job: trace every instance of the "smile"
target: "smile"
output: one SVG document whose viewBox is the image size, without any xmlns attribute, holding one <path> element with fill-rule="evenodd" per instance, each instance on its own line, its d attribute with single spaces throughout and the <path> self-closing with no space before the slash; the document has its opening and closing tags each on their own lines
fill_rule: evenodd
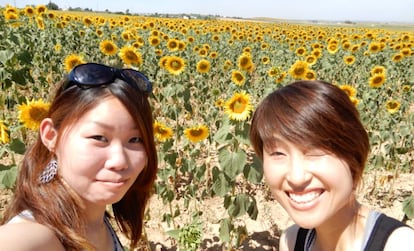
<svg viewBox="0 0 414 251">
<path fill-rule="evenodd" d="M 296 193 L 294 192 L 287 192 L 287 194 L 292 201 L 299 204 L 305 204 L 313 201 L 317 199 L 324 191 L 325 190 L 320 189 L 316 189 L 318 190 L 314 190 L 307 192 Z"/>
</svg>

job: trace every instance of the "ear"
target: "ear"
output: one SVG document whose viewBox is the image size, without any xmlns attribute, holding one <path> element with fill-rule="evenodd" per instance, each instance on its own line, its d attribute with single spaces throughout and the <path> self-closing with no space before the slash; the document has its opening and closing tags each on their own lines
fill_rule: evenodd
<svg viewBox="0 0 414 251">
<path fill-rule="evenodd" d="M 39 131 L 42 142 L 50 151 L 54 152 L 58 135 L 57 131 L 54 127 L 54 124 L 51 118 L 47 118 L 43 120 L 42 120 Z"/>
</svg>

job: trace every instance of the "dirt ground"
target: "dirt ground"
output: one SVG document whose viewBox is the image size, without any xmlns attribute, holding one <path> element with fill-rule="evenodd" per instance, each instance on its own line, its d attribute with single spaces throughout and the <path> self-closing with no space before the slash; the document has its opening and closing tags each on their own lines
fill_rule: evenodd
<svg viewBox="0 0 414 251">
<path fill-rule="evenodd" d="M 238 220 L 247 227 L 248 232 L 248 236 L 243 243 L 237 250 L 254 251 L 277 250 L 280 232 L 292 223 L 288 216 L 278 203 L 272 199 L 268 191 L 263 187 L 256 192 L 256 197 L 259 209 L 258 219 L 254 221 L 245 216 Z M 381 211 L 391 216 L 401 220 L 404 215 L 402 209 L 402 201 L 413 193 L 414 183 L 414 175 L 409 173 L 395 175 L 391 173 L 378 172 L 372 172 L 365 175 L 365 185 L 359 194 L 360 202 L 371 207 Z M 145 230 L 148 241 L 146 244 L 151 250 L 162 251 L 167 251 L 178 250 L 176 242 L 165 232 L 171 229 L 166 223 L 161 221 L 163 214 L 168 208 L 154 195 L 149 206 L 150 210 L 149 212 L 150 218 L 145 225 Z M 219 238 L 219 220 L 226 217 L 226 213 L 223 207 L 222 199 L 217 197 L 208 199 L 202 202 L 200 209 L 203 213 L 201 217 L 203 224 L 203 240 L 200 250 L 223 250 L 223 245 Z M 10 191 L 0 190 L 0 215 L 11 195 Z M 414 221 L 410 219 L 407 223 L 414 228 Z M 121 236 L 121 240 L 126 243 L 126 239 Z M 141 248 L 144 250 L 148 248 Z"/>
</svg>

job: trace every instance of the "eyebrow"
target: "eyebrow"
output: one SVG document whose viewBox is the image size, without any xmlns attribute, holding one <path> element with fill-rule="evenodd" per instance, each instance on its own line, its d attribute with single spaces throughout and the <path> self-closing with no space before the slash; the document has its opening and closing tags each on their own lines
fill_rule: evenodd
<svg viewBox="0 0 414 251">
<path fill-rule="evenodd" d="M 91 123 L 94 124 L 98 125 L 98 126 L 109 130 L 113 130 L 114 128 L 115 127 L 111 124 L 104 123 L 99 121 L 92 120 Z M 134 130 L 138 130 L 138 127 L 135 125 L 132 127 L 128 129 Z"/>
</svg>

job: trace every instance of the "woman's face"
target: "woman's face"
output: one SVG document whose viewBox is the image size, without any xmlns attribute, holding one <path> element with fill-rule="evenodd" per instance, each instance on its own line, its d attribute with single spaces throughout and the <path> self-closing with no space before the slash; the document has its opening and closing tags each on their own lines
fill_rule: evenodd
<svg viewBox="0 0 414 251">
<path fill-rule="evenodd" d="M 263 160 L 263 165 L 266 182 L 275 198 L 289 214 L 295 223 L 304 228 L 315 228 L 329 222 L 345 210 L 352 209 L 350 201 L 354 198 L 353 187 L 353 181 L 350 169 L 347 163 L 331 153 L 310 147 L 306 147 L 307 151 L 282 138 L 276 139 L 276 146 L 271 149 L 264 149 Z"/>
<path fill-rule="evenodd" d="M 134 182 L 147 163 L 147 155 L 142 140 L 142 134 L 129 113 L 119 100 L 113 97 L 105 99 L 94 108 L 89 111 L 80 118 L 77 123 L 65 131 L 56 149 L 56 154 L 58 162 L 58 173 L 84 200 L 88 204 L 90 203 L 102 206 L 115 203 L 121 199 Z"/>
</svg>

